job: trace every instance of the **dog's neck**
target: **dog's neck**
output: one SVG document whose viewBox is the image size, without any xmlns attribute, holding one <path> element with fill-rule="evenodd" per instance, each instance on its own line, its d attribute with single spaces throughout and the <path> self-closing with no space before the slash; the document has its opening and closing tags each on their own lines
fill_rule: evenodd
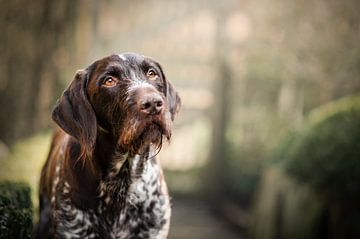
<svg viewBox="0 0 360 239">
<path fill-rule="evenodd" d="M 74 162 L 72 159 L 67 162 L 70 170 L 69 179 L 74 187 L 72 196 L 75 204 L 80 207 L 96 208 L 99 204 L 99 199 L 106 203 L 109 210 L 123 208 L 126 203 L 133 203 L 126 200 L 133 197 L 127 197 L 130 189 L 133 183 L 140 179 L 144 184 L 146 188 L 148 184 L 154 187 L 160 186 L 158 180 L 160 173 L 160 169 L 155 158 L 156 150 L 150 145 L 143 149 L 141 153 L 137 154 L 124 151 L 117 146 L 117 139 L 106 132 L 102 131 L 98 132 L 98 136 L 93 156 L 93 158 L 89 159 L 83 164 Z M 87 164 L 89 162 L 94 163 L 95 171 L 94 173 Z M 146 178 L 149 173 L 155 175 L 150 178 Z M 74 146 L 78 143 L 72 142 Z M 153 173 L 148 171 L 153 169 Z"/>
<path fill-rule="evenodd" d="M 145 145 L 137 152 L 133 152 L 122 147 L 117 144 L 118 138 L 114 136 L 108 131 L 100 127 L 99 126 L 95 148 L 93 156 L 93 160 L 95 161 L 98 174 L 100 174 L 102 178 L 106 177 L 110 174 L 114 174 L 114 168 L 118 168 L 119 171 L 121 164 L 128 159 L 134 158 L 138 155 L 146 159 L 155 155 L 154 150 L 151 144 Z"/>
<path fill-rule="evenodd" d="M 101 172 L 99 188 L 99 195 L 108 208 L 116 209 L 124 207 L 126 203 L 134 204 L 136 200 L 133 198 L 139 198 L 143 195 L 133 195 L 135 190 L 131 190 L 131 185 L 136 183 L 139 180 L 146 184 L 152 184 L 156 186 L 159 173 L 159 167 L 155 158 L 156 151 L 154 147 L 150 144 L 142 148 L 139 152 L 135 153 L 127 151 L 116 145 L 117 140 L 106 132 L 99 132 L 99 138 L 97 146 L 99 151 L 96 159 L 100 164 Z M 147 178 L 149 173 L 153 174 L 153 178 Z M 104 145 L 104 141 L 111 144 Z M 143 192 L 135 192 L 137 193 L 141 194 Z"/>
</svg>

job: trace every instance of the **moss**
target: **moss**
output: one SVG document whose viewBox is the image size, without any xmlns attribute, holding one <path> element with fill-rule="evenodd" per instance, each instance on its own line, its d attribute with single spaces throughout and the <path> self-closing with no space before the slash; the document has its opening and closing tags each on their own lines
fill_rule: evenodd
<svg viewBox="0 0 360 239">
<path fill-rule="evenodd" d="M 31 238 L 32 236 L 33 225 L 32 222 L 32 205 L 30 196 L 31 192 L 30 188 L 27 184 L 7 181 L 5 181 L 0 183 L 0 238 Z"/>
</svg>

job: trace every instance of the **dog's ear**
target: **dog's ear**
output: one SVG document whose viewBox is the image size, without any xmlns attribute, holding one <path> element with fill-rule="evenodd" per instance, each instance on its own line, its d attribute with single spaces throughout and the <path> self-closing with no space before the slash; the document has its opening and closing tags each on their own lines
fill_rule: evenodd
<svg viewBox="0 0 360 239">
<path fill-rule="evenodd" d="M 168 81 L 167 82 L 167 101 L 171 115 L 171 120 L 174 121 L 175 116 L 179 111 L 181 107 L 181 100 L 178 93 L 175 90 L 172 84 Z"/>
<path fill-rule="evenodd" d="M 156 66 L 157 65 L 160 70 L 160 72 L 166 84 L 166 91 L 167 105 L 168 105 L 171 116 L 171 120 L 174 121 L 175 116 L 179 111 L 181 107 L 181 99 L 179 95 L 175 90 L 171 82 L 166 79 L 165 75 L 161 66 L 158 62 L 155 61 Z"/>
<path fill-rule="evenodd" d="M 87 76 L 86 70 L 78 70 L 74 79 L 57 102 L 52 113 L 52 118 L 64 131 L 78 140 L 81 147 L 81 152 L 78 158 L 82 158 L 92 155 L 96 140 L 97 128 L 96 116 L 86 94 Z"/>
</svg>

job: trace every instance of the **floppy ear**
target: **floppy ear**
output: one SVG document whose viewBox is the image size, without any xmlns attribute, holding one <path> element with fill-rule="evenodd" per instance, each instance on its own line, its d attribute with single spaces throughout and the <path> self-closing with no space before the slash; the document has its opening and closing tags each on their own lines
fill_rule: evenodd
<svg viewBox="0 0 360 239">
<path fill-rule="evenodd" d="M 166 83 L 166 92 L 167 104 L 169 108 L 169 110 L 171 114 L 171 120 L 174 121 L 175 116 L 179 111 L 181 107 L 181 100 L 178 94 L 175 90 L 171 82 L 166 79 L 165 75 L 161 66 L 158 62 L 155 61 L 155 63 L 158 67 L 160 70 L 162 76 Z"/>
<path fill-rule="evenodd" d="M 74 79 L 57 102 L 52 113 L 52 118 L 64 131 L 78 140 L 81 147 L 81 152 L 78 158 L 83 158 L 86 156 L 91 156 L 95 145 L 97 130 L 97 126 L 96 117 L 92 107 L 87 98 L 86 89 L 87 81 L 86 79 L 87 75 L 85 70 L 79 70 L 76 74 Z"/>
<path fill-rule="evenodd" d="M 181 100 L 178 94 L 175 90 L 172 84 L 168 81 L 167 82 L 167 101 L 171 115 L 171 120 L 174 121 L 175 116 L 179 111 L 181 107 Z"/>
</svg>

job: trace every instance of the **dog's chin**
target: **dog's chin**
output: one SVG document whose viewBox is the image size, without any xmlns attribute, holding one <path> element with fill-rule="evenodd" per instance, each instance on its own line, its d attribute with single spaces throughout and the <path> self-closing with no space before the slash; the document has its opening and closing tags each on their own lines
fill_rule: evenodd
<svg viewBox="0 0 360 239">
<path fill-rule="evenodd" d="M 156 143 L 162 137 L 163 133 L 163 129 L 158 125 L 154 123 L 145 126 L 142 132 L 140 132 L 140 136 L 135 140 L 140 140 L 146 144 L 146 143 L 150 144 L 151 143 Z"/>
<path fill-rule="evenodd" d="M 160 149 L 162 145 L 163 138 L 170 139 L 170 131 L 166 127 L 166 125 L 158 121 L 154 121 L 150 122 L 141 122 L 135 126 L 133 124 L 132 128 L 135 129 L 131 134 L 127 135 L 123 135 L 124 137 L 119 139 L 119 143 L 124 150 L 130 152 L 134 154 L 141 154 L 145 152 L 150 146 L 154 146 L 156 148 Z"/>
</svg>

